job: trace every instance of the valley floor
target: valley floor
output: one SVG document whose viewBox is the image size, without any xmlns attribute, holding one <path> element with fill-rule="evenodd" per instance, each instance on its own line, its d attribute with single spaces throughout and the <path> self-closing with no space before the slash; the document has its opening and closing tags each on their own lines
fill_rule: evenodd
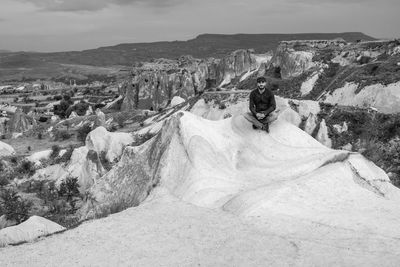
<svg viewBox="0 0 400 267">
<path fill-rule="evenodd" d="M 0 249 L 0 266 L 207 266 L 368 266 L 396 266 L 400 260 L 399 246 L 400 240 L 388 237 L 371 235 L 368 239 L 358 239 L 355 232 L 308 222 L 302 222 L 274 215 L 267 223 L 257 222 L 256 218 L 244 220 L 226 212 L 198 207 L 181 201 L 160 189 L 155 191 L 151 197 L 138 207 L 129 209 L 102 219 L 87 222 L 75 229 L 48 237 L 35 243 L 29 243 L 18 246 Z M 303 226 L 314 229 L 319 238 L 310 241 L 297 230 Z"/>
</svg>

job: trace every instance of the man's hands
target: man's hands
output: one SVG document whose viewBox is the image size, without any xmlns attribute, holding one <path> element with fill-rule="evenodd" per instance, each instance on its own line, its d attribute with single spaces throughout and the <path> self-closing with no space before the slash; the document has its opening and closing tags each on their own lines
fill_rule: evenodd
<svg viewBox="0 0 400 267">
<path fill-rule="evenodd" d="M 261 120 L 259 119 L 264 119 L 266 117 L 265 114 L 261 113 L 256 113 L 256 114 L 257 119 Z"/>
</svg>

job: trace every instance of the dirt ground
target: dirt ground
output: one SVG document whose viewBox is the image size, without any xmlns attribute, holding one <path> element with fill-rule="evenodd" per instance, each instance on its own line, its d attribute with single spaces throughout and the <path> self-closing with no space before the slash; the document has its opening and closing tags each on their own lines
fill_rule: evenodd
<svg viewBox="0 0 400 267">
<path fill-rule="evenodd" d="M 15 139 L 4 139 L 0 141 L 8 144 L 12 146 L 18 155 L 29 155 L 35 152 L 51 149 L 52 145 L 57 145 L 61 147 L 67 147 L 70 145 L 74 145 L 74 146 L 79 144 L 83 145 L 81 142 L 77 141 L 75 136 L 73 136 L 68 140 L 60 141 L 52 141 L 47 138 L 39 139 L 36 137 L 23 137 Z M 29 145 L 31 148 L 30 152 L 28 149 Z"/>
</svg>

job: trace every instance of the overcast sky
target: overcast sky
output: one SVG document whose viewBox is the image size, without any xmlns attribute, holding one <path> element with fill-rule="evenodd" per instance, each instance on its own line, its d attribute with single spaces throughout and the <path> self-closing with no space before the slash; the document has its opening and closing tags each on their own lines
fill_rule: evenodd
<svg viewBox="0 0 400 267">
<path fill-rule="evenodd" d="M 187 40 L 203 33 L 283 33 L 360 31 L 377 38 L 389 38 L 400 37 L 400 0 L 246 0 L 52 0 L 1 0 L 0 13 L 0 49 L 34 51 L 58 51 L 81 50 L 123 43 L 180 40 Z"/>
</svg>

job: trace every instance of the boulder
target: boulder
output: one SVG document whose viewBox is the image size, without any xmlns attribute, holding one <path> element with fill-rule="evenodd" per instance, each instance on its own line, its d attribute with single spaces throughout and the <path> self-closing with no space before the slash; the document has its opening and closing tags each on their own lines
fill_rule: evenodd
<svg viewBox="0 0 400 267">
<path fill-rule="evenodd" d="M 59 232 L 65 230 L 65 228 L 51 221 L 41 217 L 37 216 L 31 216 L 28 220 L 18 225 L 5 228 L 0 230 L 0 247 L 3 247 L 7 245 L 13 245 L 18 244 L 24 242 L 28 242 L 33 241 L 39 237 L 48 235 Z"/>
<path fill-rule="evenodd" d="M 313 135 L 312 134 L 317 126 L 318 120 L 317 116 L 313 114 L 310 114 L 307 119 L 304 125 L 304 131 L 311 135 Z"/>
<path fill-rule="evenodd" d="M 5 143 L 0 141 L 0 157 L 5 156 L 9 156 L 15 154 L 15 151 L 12 146 L 9 145 Z"/>
<path fill-rule="evenodd" d="M 131 134 L 127 133 L 117 132 L 109 132 L 103 127 L 98 127 L 89 133 L 86 139 L 86 147 L 90 150 L 94 150 L 99 154 L 103 152 L 106 153 L 106 159 L 112 162 L 118 158 L 122 153 L 124 147 L 134 141 L 134 139 Z"/>
<path fill-rule="evenodd" d="M 23 133 L 31 129 L 35 126 L 37 125 L 36 120 L 33 118 L 23 113 L 21 109 L 17 109 L 17 110 L 8 123 L 9 131 L 11 133 Z"/>
<path fill-rule="evenodd" d="M 100 109 L 96 109 L 95 113 L 96 115 L 95 123 L 94 124 L 94 128 L 96 128 L 100 126 L 101 126 L 105 127 L 106 123 L 106 119 L 105 115 Z"/>
<path fill-rule="evenodd" d="M 71 119 L 79 117 L 79 115 L 74 111 L 72 111 L 69 117 Z"/>
<path fill-rule="evenodd" d="M 4 228 L 5 228 L 16 225 L 17 224 L 16 221 L 13 221 L 7 220 L 5 215 L 1 215 L 3 216 L 0 216 L 0 230 Z"/>
<path fill-rule="evenodd" d="M 178 96 L 175 96 L 171 101 L 170 106 L 173 107 L 180 104 L 184 103 L 186 100 Z"/>
<path fill-rule="evenodd" d="M 330 148 L 332 147 L 332 141 L 329 136 L 328 133 L 328 129 L 326 124 L 325 119 L 322 119 L 321 123 L 320 124 L 318 132 L 315 138 L 322 144 Z"/>
</svg>

